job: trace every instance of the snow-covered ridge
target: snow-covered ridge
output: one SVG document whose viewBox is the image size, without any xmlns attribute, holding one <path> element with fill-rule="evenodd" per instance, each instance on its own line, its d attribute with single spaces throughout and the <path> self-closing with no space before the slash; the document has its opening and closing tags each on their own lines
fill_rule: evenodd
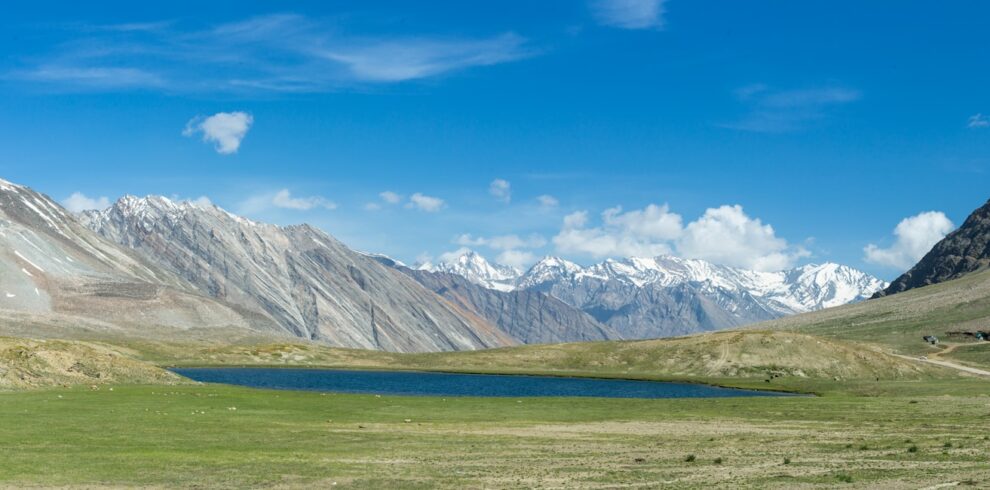
<svg viewBox="0 0 990 490">
<path fill-rule="evenodd" d="M 623 283 L 639 288 L 652 287 L 670 287 L 689 284 L 714 297 L 730 293 L 754 298 L 763 307 L 782 315 L 812 311 L 862 300 L 888 285 L 884 281 L 852 268 L 835 263 L 811 264 L 780 272 L 763 272 L 718 265 L 703 260 L 664 256 L 641 258 L 610 259 L 587 267 L 556 257 L 544 257 L 523 274 L 511 268 L 490 263 L 475 252 L 468 252 L 449 262 L 419 267 L 432 271 L 458 274 L 480 285 L 501 290 L 521 289 L 584 288 L 593 289 L 596 284 Z"/>
<path fill-rule="evenodd" d="M 249 219 L 239 216 L 211 203 L 205 204 L 187 200 L 175 200 L 164 196 L 152 195 L 141 197 L 130 195 L 124 195 L 115 202 L 107 209 L 95 211 L 84 211 L 81 216 L 82 222 L 91 228 L 99 229 L 101 223 L 110 220 L 124 218 L 130 221 L 140 223 L 145 222 L 149 224 L 158 220 L 166 220 L 170 222 L 179 222 L 187 213 L 195 211 L 205 212 L 214 216 L 219 219 L 231 220 L 249 227 L 263 226 Z"/>
<path fill-rule="evenodd" d="M 23 187 L 21 186 L 5 180 L 0 178 L 0 190 L 7 191 L 12 191 L 16 189 L 20 189 Z"/>
</svg>

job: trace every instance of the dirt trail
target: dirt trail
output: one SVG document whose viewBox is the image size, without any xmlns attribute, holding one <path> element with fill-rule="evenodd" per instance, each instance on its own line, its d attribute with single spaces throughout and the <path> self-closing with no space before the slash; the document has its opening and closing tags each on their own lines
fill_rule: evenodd
<svg viewBox="0 0 990 490">
<path fill-rule="evenodd" d="M 940 359 L 945 355 L 948 354 L 960 347 L 968 344 L 942 344 L 946 347 L 939 351 L 930 354 L 924 358 L 920 358 L 916 357 L 898 354 L 894 354 L 895 356 L 920 362 L 923 362 L 982 376 L 990 377 L 990 371 L 971 367 Z"/>
<path fill-rule="evenodd" d="M 946 354 L 948 354 L 965 344 L 942 344 L 945 348 L 939 351 L 934 352 L 928 357 L 935 358 L 939 358 Z"/>
</svg>

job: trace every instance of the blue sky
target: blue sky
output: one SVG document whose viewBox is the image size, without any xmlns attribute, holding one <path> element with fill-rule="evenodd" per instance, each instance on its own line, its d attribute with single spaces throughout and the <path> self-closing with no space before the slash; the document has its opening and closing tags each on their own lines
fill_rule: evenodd
<svg viewBox="0 0 990 490">
<path fill-rule="evenodd" d="M 611 256 L 669 253 L 771 270 L 808 262 L 837 261 L 891 279 L 990 195 L 990 89 L 987 43 L 990 7 L 986 2 L 704 1 L 669 0 L 507 1 L 492 2 L 174 2 L 153 6 L 130 2 L 37 2 L 5 8 L 0 33 L 0 177 L 31 186 L 75 207 L 99 206 L 126 193 L 201 198 L 265 222 L 316 224 L 357 249 L 386 253 L 410 262 L 467 247 L 522 267 L 542 254 L 557 254 L 586 264 Z"/>
</svg>

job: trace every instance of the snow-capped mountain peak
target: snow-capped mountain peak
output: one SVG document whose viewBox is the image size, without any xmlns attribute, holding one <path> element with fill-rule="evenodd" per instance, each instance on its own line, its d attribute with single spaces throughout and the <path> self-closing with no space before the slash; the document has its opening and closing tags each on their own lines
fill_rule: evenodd
<svg viewBox="0 0 990 490">
<path fill-rule="evenodd" d="M 454 257 L 449 257 L 442 261 L 434 264 L 428 262 L 417 265 L 418 269 L 459 275 L 475 283 L 491 289 L 506 291 L 513 290 L 515 281 L 520 275 L 520 271 L 508 266 L 491 263 L 479 254 L 471 250 L 465 249 Z"/>
</svg>

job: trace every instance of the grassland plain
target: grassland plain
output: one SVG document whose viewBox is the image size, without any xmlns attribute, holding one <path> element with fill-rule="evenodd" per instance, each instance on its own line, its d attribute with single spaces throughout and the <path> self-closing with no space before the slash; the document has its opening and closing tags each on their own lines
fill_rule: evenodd
<svg viewBox="0 0 990 490">
<path fill-rule="evenodd" d="M 950 483 L 990 483 L 990 443 L 986 429 L 990 397 L 972 394 L 984 389 L 981 379 L 960 379 L 933 384 L 909 383 L 908 389 L 890 388 L 904 394 L 878 397 L 828 395 L 821 397 L 663 400 L 573 399 L 543 398 L 501 399 L 402 397 L 253 390 L 219 386 L 149 386 L 79 387 L 0 394 L 0 483 L 10 486 L 315 487 L 407 488 L 665 486 L 682 488 L 721 487 L 829 487 L 841 484 L 854 486 L 921 487 Z"/>
<path fill-rule="evenodd" d="M 792 318 L 749 329 L 662 340 L 528 346 L 472 352 L 405 355 L 324 347 L 275 339 L 240 338 L 227 341 L 206 337 L 183 341 L 115 336 L 90 336 L 85 340 L 45 342 L 39 347 L 85 357 L 134 359 L 111 365 L 127 367 L 113 378 L 82 384 L 75 370 L 54 388 L 0 392 L 0 486 L 278 487 L 445 488 L 484 487 L 592 487 L 749 488 L 855 487 L 918 488 L 963 485 L 990 486 L 990 379 L 920 362 L 916 356 L 930 355 L 973 366 L 988 366 L 985 344 L 958 342 L 933 348 L 920 341 L 920 335 L 977 326 L 987 319 L 990 275 L 977 274 L 960 280 L 857 305 Z M 814 397 L 659 400 L 535 398 L 513 399 L 402 397 L 256 390 L 212 385 L 121 385 L 128 382 L 173 382 L 166 379 L 128 378 L 153 366 L 240 365 L 335 367 L 564 375 L 705 382 L 729 386 L 817 393 Z M 17 355 L 0 358 L 0 365 L 37 367 L 37 359 L 15 342 Z"/>
</svg>

